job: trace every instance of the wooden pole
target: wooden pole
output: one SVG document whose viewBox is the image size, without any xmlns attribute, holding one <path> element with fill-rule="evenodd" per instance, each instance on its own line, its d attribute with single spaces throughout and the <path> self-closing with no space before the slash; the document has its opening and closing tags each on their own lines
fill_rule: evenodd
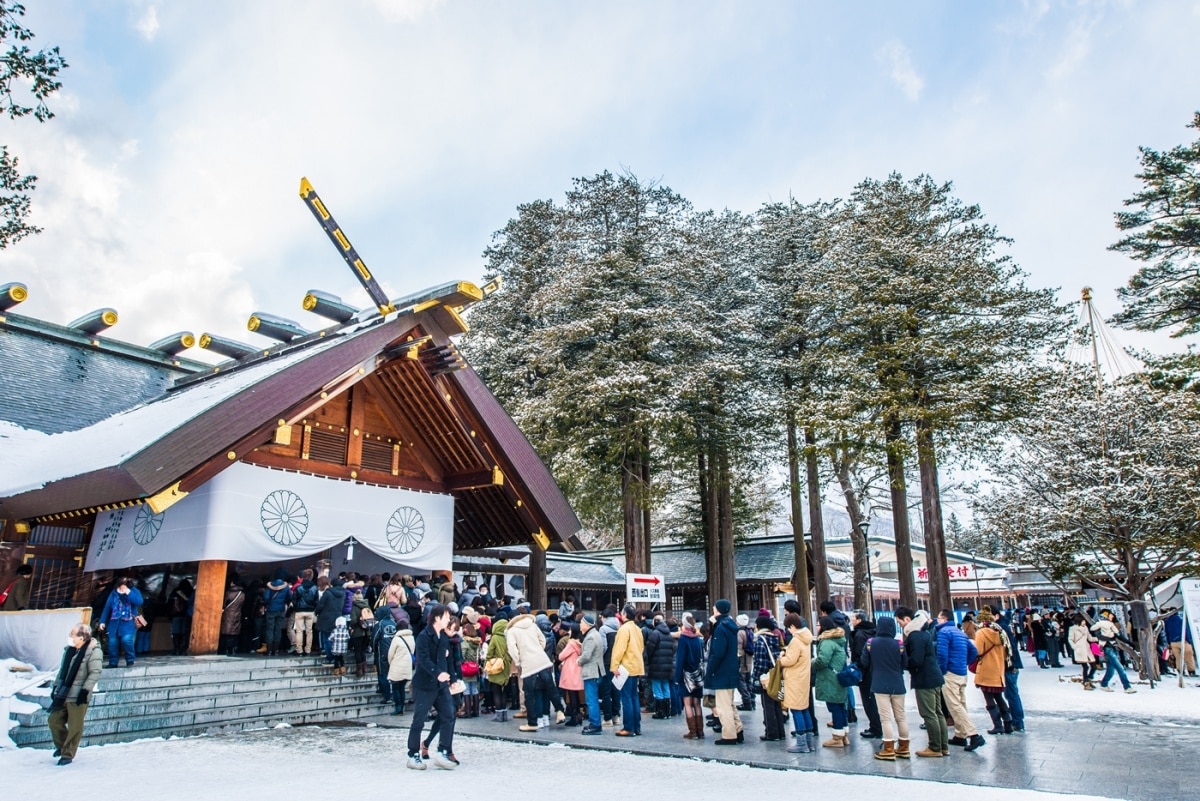
<svg viewBox="0 0 1200 801">
<path fill-rule="evenodd" d="M 546 553 L 538 542 L 532 542 L 529 547 L 530 556 L 525 588 L 525 599 L 529 601 L 534 610 L 545 609 L 547 602 L 547 574 Z"/>
<path fill-rule="evenodd" d="M 218 652 L 220 630 L 227 570 L 227 562 L 223 560 L 206 560 L 199 562 L 189 653 L 193 655 L 214 654 Z"/>
</svg>

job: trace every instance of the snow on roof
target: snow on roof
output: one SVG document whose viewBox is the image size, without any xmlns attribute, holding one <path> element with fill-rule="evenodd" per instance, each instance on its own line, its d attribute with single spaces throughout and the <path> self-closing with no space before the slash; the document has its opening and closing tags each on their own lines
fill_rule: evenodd
<svg viewBox="0 0 1200 801">
<path fill-rule="evenodd" d="M 41 488 L 53 482 L 120 464 L 188 421 L 287 367 L 304 361 L 344 341 L 346 336 L 378 322 L 377 318 L 369 323 L 342 329 L 314 344 L 223 374 L 216 375 L 78 430 L 48 435 L 0 421 L 0 499 Z"/>
</svg>

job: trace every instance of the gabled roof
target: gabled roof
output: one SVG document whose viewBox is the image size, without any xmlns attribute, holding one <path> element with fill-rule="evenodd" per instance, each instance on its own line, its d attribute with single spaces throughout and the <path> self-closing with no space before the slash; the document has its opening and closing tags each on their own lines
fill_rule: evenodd
<svg viewBox="0 0 1200 801">
<path fill-rule="evenodd" d="M 384 317 L 372 312 L 237 360 L 198 368 L 159 378 L 157 394 L 77 429 L 51 434 L 24 426 L 0 424 L 0 517 L 22 519 L 100 508 L 148 498 L 179 482 L 199 484 L 268 439 L 281 420 L 295 420 L 366 378 L 395 390 L 412 408 L 418 436 L 427 436 L 451 466 L 489 475 L 495 459 L 502 462 L 504 481 L 449 482 L 448 486 L 459 501 L 455 537 L 459 548 L 526 543 L 540 529 L 552 541 L 574 547 L 580 524 L 542 462 L 512 420 L 465 362 L 459 362 L 435 384 L 434 368 L 406 357 L 406 351 L 431 342 L 445 348 L 460 321 L 454 308 L 432 297 Z M 464 283 L 442 286 L 441 301 L 462 303 Z M 67 391 L 52 402 L 72 406 L 78 395 Z M 22 375 L 9 371 L 9 379 L 19 381 Z"/>
<path fill-rule="evenodd" d="M 172 357 L 160 352 L 9 312 L 0 313 L 0 363 L 6 377 L 0 384 L 0 418 L 26 429 L 48 433 L 78 430 L 163 394 L 178 378 L 205 367 L 203 363 Z"/>
</svg>

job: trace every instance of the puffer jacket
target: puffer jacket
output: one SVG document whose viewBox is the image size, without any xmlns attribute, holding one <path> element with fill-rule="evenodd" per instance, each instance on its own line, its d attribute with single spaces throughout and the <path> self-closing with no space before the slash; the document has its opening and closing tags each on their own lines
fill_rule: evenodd
<svg viewBox="0 0 1200 801">
<path fill-rule="evenodd" d="M 507 646 L 507 631 L 508 621 L 501 619 L 494 622 L 484 656 L 484 664 L 494 658 L 500 658 L 504 663 L 504 669 L 494 674 L 485 674 L 488 681 L 494 684 L 503 685 L 508 682 L 511 674 L 512 663 Z"/>
<path fill-rule="evenodd" d="M 572 638 L 567 641 L 559 653 L 558 658 L 561 665 L 560 677 L 558 683 L 559 688 L 570 691 L 580 691 L 584 690 L 582 672 L 579 660 L 582 649 L 582 642 Z"/>
<path fill-rule="evenodd" d="M 903 645 L 895 639 L 896 623 L 893 618 L 885 617 L 877 622 L 877 635 L 868 642 L 861 658 L 862 663 L 870 666 L 872 679 L 870 689 L 874 694 L 904 695 L 907 689 L 905 682 L 906 654 Z"/>
<path fill-rule="evenodd" d="M 704 680 L 705 688 L 714 690 L 725 689 L 736 689 L 739 685 L 740 676 L 738 650 L 738 628 L 735 621 L 729 615 L 719 615 L 715 621 L 709 645 L 709 652 Z"/>
<path fill-rule="evenodd" d="M 242 623 L 242 612 L 245 600 L 245 594 L 241 588 L 230 588 L 225 594 L 220 627 L 220 634 L 230 636 L 240 634 Z"/>
<path fill-rule="evenodd" d="M 80 690 L 86 690 L 91 695 L 103 670 L 103 653 L 98 640 L 91 637 L 84 647 L 85 654 L 74 679 L 68 689 L 65 700 L 70 703 L 76 703 Z"/>
<path fill-rule="evenodd" d="M 911 689 L 935 689 L 944 685 L 944 677 L 938 665 L 935 643 L 929 617 L 922 610 L 905 627 L 905 646 L 907 653 L 907 668 L 910 674 Z"/>
<path fill-rule="evenodd" d="M 316 622 L 315 626 L 318 631 L 328 635 L 333 632 L 336 619 L 341 616 L 346 592 L 339 580 L 336 584 L 332 584 L 320 596 L 315 608 L 316 616 Z"/>
<path fill-rule="evenodd" d="M 943 674 L 952 673 L 958 676 L 966 676 L 968 661 L 968 639 L 955 625 L 951 620 L 937 625 L 937 650 L 939 666 Z"/>
<path fill-rule="evenodd" d="M 507 646 L 508 652 L 521 677 L 525 678 L 552 667 L 550 659 L 546 652 L 546 640 L 532 615 L 524 614 L 511 619 L 507 628 Z"/>
<path fill-rule="evenodd" d="M 814 692 L 817 700 L 829 703 L 845 703 L 847 696 L 847 689 L 838 682 L 837 675 L 845 666 L 847 660 L 844 629 L 839 626 L 823 632 L 818 636 L 816 654 L 811 663 Z"/>
<path fill-rule="evenodd" d="M 388 651 L 388 670 L 387 677 L 389 681 L 404 681 L 411 680 L 413 673 L 413 658 L 415 654 L 415 639 L 410 629 L 403 629 L 396 632 Z"/>
<path fill-rule="evenodd" d="M 593 627 L 583 636 L 580 655 L 578 661 L 581 671 L 582 680 L 598 679 L 604 674 L 604 657 L 605 645 L 603 636 L 598 628 Z"/>
<path fill-rule="evenodd" d="M 787 710 L 801 710 L 809 708 L 811 679 L 811 645 L 814 637 L 809 629 L 804 628 L 792 636 L 786 647 L 779 657 L 779 661 L 783 668 L 784 696 L 782 704 Z"/>
<path fill-rule="evenodd" d="M 677 648 L 677 642 L 671 635 L 669 628 L 665 622 L 659 622 L 655 626 L 645 644 L 645 654 L 646 674 L 650 679 L 672 680 L 675 673 L 675 656 Z"/>
<path fill-rule="evenodd" d="M 1087 664 L 1094 663 L 1096 659 L 1091 647 L 1093 640 L 1086 623 L 1081 623 L 1071 626 L 1068 637 L 1072 652 L 1073 661 L 1077 664 Z"/>
</svg>

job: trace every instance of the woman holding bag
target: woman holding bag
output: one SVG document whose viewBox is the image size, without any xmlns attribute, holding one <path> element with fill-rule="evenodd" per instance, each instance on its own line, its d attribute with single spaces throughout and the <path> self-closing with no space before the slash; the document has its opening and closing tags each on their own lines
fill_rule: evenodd
<svg viewBox="0 0 1200 801">
<path fill-rule="evenodd" d="M 779 657 L 779 662 L 783 667 L 784 694 L 783 707 L 791 711 L 797 742 L 787 748 L 788 753 L 815 753 L 815 738 L 810 708 L 811 668 L 811 648 L 813 636 L 802 616 L 789 612 L 784 618 L 784 624 L 791 636 L 787 646 Z"/>
</svg>

